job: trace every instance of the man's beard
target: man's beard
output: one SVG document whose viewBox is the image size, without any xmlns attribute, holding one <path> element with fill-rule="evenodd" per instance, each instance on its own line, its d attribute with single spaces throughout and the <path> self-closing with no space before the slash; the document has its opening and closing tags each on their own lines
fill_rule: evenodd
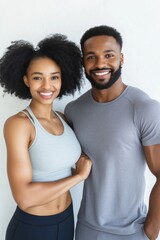
<svg viewBox="0 0 160 240">
<path fill-rule="evenodd" d="M 121 74 L 121 67 L 122 69 L 121 65 L 120 65 L 117 71 L 114 72 L 112 68 L 111 72 L 111 76 L 108 82 L 106 83 L 97 83 L 92 76 L 92 70 L 90 75 L 88 75 L 85 71 L 86 78 L 90 81 L 91 85 L 97 89 L 101 90 L 109 88 L 118 80 Z M 104 68 L 102 69 L 96 68 L 98 69 L 96 69 L 93 71 L 100 70 L 108 70 Z"/>
</svg>

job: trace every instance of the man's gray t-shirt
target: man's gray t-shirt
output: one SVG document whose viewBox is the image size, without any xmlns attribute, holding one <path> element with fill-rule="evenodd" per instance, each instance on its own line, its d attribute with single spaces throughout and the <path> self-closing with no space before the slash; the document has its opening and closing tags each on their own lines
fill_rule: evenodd
<svg viewBox="0 0 160 240">
<path fill-rule="evenodd" d="M 134 87 L 128 86 L 122 94 L 116 99 L 110 102 L 104 103 L 98 103 L 93 98 L 90 90 L 74 101 L 68 104 L 65 110 L 65 115 L 72 126 L 82 147 L 83 152 L 87 154 L 91 159 L 93 163 L 91 174 L 85 182 L 84 186 L 83 197 L 78 217 L 79 222 L 93 229 L 106 232 L 122 235 L 135 233 L 142 227 L 147 213 L 147 209 L 144 203 L 144 197 L 145 183 L 144 174 L 146 162 L 143 147 L 151 145 L 160 144 L 160 103 L 152 99 L 144 92 Z"/>
</svg>

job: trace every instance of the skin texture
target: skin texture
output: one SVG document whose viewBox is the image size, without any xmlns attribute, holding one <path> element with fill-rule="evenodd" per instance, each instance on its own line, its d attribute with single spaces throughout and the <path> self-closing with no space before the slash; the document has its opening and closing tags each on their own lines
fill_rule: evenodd
<svg viewBox="0 0 160 240">
<path fill-rule="evenodd" d="M 118 70 L 119 66 L 123 64 L 123 55 L 120 51 L 120 48 L 116 41 L 113 37 L 103 36 L 96 36 L 98 37 L 93 37 L 87 40 L 84 45 L 84 65 L 86 73 L 89 75 L 91 74 L 92 78 L 98 83 L 103 85 L 108 82 L 111 76 L 110 69 L 113 69 L 114 71 Z M 119 96 L 125 88 L 126 86 L 122 83 L 121 76 L 112 86 L 111 88 L 101 90 L 97 89 L 94 87 L 92 87 L 92 94 L 96 101 L 101 102 L 106 102 L 111 101 Z M 96 68 L 103 69 L 109 69 L 107 74 L 106 74 L 102 76 L 96 76 L 96 73 L 103 73 L 108 71 L 102 70 L 95 70 Z M 89 73 L 92 72 L 93 70 L 93 73 Z"/>
<path fill-rule="evenodd" d="M 98 70 L 92 71 L 97 68 L 102 69 L 113 69 L 115 72 L 121 64 L 121 67 L 124 61 L 123 55 L 120 50 L 120 48 L 118 44 L 114 38 L 109 36 L 96 36 L 90 38 L 85 42 L 83 51 L 84 55 L 83 62 L 84 60 L 84 66 L 86 73 L 90 75 L 94 80 L 100 84 L 104 84 L 108 82 L 110 78 L 110 72 L 104 74 L 105 70 Z M 146 162 L 149 168 L 152 173 L 156 178 L 156 182 L 152 190 L 150 195 L 149 208 L 148 214 L 144 226 L 144 230 L 146 234 L 150 240 L 155 240 L 158 235 L 160 227 L 160 209 L 159 205 L 160 201 L 160 145 L 158 144 L 156 145 L 143 147 L 146 158 Z M 118 80 L 109 88 L 101 90 L 97 89 L 92 86 L 92 94 L 94 99 L 98 102 L 108 102 L 113 100 L 120 96 L 126 87 L 126 85 L 122 81 L 121 75 Z"/>
<path fill-rule="evenodd" d="M 74 175 L 55 182 L 32 182 L 32 168 L 28 150 L 28 148 L 34 140 L 35 136 L 35 131 L 34 127 L 26 115 L 22 113 L 18 113 L 7 120 L 4 126 L 4 133 L 7 149 L 7 162 L 8 176 L 13 196 L 19 207 L 24 211 L 32 214 L 41 215 L 50 215 L 59 213 L 65 210 L 71 204 L 71 197 L 69 191 L 70 188 L 87 178 L 90 172 L 92 163 L 88 157 L 82 154 L 76 165 L 76 169 Z M 32 110 L 42 126 L 50 133 L 54 135 L 61 135 L 64 131 L 62 122 L 53 111 L 53 103 L 60 91 L 62 81 L 60 68 L 55 62 L 48 58 L 39 58 L 32 61 L 27 69 L 27 73 L 24 77 L 24 82 L 28 88 L 29 86 L 32 97 L 30 105 Z"/>
</svg>

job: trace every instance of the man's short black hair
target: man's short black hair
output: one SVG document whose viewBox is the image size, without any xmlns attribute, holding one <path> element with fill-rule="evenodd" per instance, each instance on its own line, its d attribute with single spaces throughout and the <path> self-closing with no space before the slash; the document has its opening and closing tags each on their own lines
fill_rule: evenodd
<svg viewBox="0 0 160 240">
<path fill-rule="evenodd" d="M 40 58 L 47 57 L 56 62 L 59 67 L 60 67 L 62 75 L 62 84 L 60 92 L 58 97 L 60 98 L 64 95 L 72 94 L 78 89 L 80 89 L 83 74 L 82 67 L 82 59 L 81 52 L 78 46 L 73 42 L 68 40 L 65 35 L 58 34 L 54 34 L 44 39 L 38 43 L 37 48 L 34 48 L 31 43 L 23 40 L 16 41 L 11 44 L 7 49 L 3 56 L 0 60 L 0 85 L 4 88 L 4 92 L 12 94 L 22 99 L 31 99 L 30 89 L 24 84 L 23 78 L 27 71 L 28 67 L 32 60 Z"/>
<path fill-rule="evenodd" d="M 99 25 L 101 26 L 96 26 L 87 30 L 83 35 L 80 41 L 81 47 L 82 52 L 83 52 L 84 44 L 86 41 L 88 39 L 95 36 L 99 36 L 103 35 L 110 36 L 116 39 L 116 41 L 119 45 L 121 50 L 122 48 L 123 41 L 122 38 L 120 34 L 115 28 L 104 25 Z"/>
</svg>

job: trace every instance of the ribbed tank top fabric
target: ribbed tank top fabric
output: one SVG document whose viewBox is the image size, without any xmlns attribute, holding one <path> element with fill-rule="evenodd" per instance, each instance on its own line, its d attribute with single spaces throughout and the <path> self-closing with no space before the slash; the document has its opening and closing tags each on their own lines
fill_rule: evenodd
<svg viewBox="0 0 160 240">
<path fill-rule="evenodd" d="M 73 131 L 69 126 L 62 118 L 58 113 L 55 113 L 60 120 L 63 125 L 63 133 L 60 135 L 54 135 L 48 132 L 41 124 L 35 116 L 30 107 L 28 106 L 26 109 L 30 116 L 28 116 L 35 128 L 35 138 L 32 144 L 29 148 L 29 152 L 30 158 L 32 165 L 32 178 L 33 182 L 42 182 L 55 181 L 67 177 L 71 175 L 71 167 L 76 163 L 80 156 L 81 152 L 81 148 L 76 136 Z"/>
</svg>

